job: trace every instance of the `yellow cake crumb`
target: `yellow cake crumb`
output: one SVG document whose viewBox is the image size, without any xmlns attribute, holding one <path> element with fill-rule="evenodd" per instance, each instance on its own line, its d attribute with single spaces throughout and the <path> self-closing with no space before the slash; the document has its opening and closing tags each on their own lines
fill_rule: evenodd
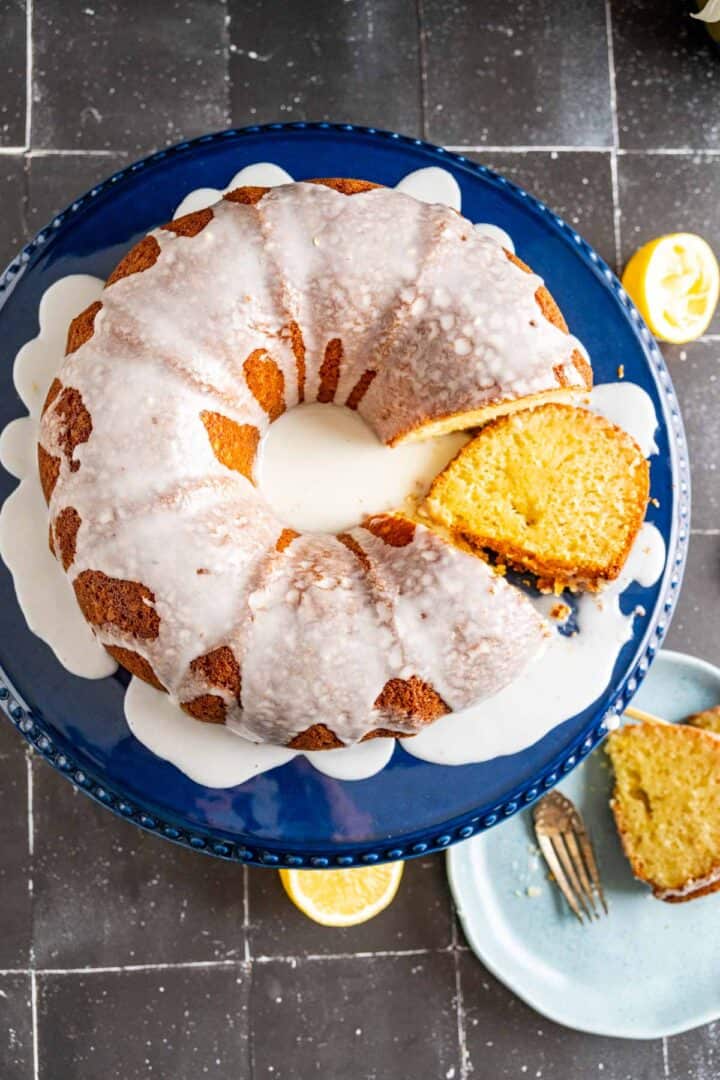
<svg viewBox="0 0 720 1080">
<path fill-rule="evenodd" d="M 502 563 L 537 575 L 540 590 L 559 595 L 564 588 L 596 590 L 619 574 L 644 517 L 649 493 L 649 466 L 633 439 L 605 418 L 581 408 L 557 404 L 548 404 L 516 412 L 487 424 L 434 481 L 423 508 L 424 515 L 477 549 L 493 551 Z"/>
<path fill-rule="evenodd" d="M 636 877 L 648 883 L 658 898 L 672 902 L 689 899 L 720 888 L 720 739 L 706 731 L 687 725 L 646 723 L 624 725 L 609 736 L 607 750 L 615 771 L 615 787 L 611 805 L 622 844 Z"/>
</svg>

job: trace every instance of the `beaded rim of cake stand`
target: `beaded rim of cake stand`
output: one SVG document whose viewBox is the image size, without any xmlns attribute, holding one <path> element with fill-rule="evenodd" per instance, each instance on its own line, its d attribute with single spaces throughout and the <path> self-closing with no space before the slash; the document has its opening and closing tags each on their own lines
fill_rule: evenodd
<svg viewBox="0 0 720 1080">
<path fill-rule="evenodd" d="M 651 364 L 668 423 L 671 457 L 677 479 L 676 508 L 667 547 L 667 560 L 653 618 L 638 649 L 637 659 L 601 716 L 595 716 L 569 748 L 555 758 L 538 780 L 518 787 L 505 800 L 482 812 L 469 813 L 449 821 L 443 831 L 423 829 L 388 845 L 346 844 L 337 853 L 289 849 L 287 845 L 244 843 L 200 828 L 192 830 L 128 798 L 79 764 L 67 750 L 57 745 L 44 723 L 23 700 L 0 666 L 0 707 L 36 753 L 97 802 L 144 829 L 183 846 L 231 861 L 266 867 L 341 868 L 416 857 L 440 851 L 493 826 L 534 802 L 580 763 L 614 727 L 643 680 L 667 630 L 678 595 L 687 555 L 690 511 L 690 475 L 683 422 L 665 361 L 642 317 L 610 267 L 579 234 L 538 199 L 490 168 L 425 141 L 376 128 L 347 124 L 296 122 L 265 124 L 227 130 L 183 141 L 126 166 L 76 199 L 30 241 L 0 276 L 0 311 L 35 256 L 67 221 L 91 202 L 137 172 L 163 160 L 209 144 L 256 135 L 309 131 L 369 136 L 421 149 L 439 164 L 450 162 L 512 191 L 555 225 L 563 236 L 604 279 L 633 324 Z"/>
</svg>

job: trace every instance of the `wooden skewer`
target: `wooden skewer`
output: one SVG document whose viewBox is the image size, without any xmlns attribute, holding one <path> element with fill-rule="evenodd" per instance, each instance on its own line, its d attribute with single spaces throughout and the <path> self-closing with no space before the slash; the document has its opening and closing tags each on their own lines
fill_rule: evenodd
<svg viewBox="0 0 720 1080">
<path fill-rule="evenodd" d="M 668 724 L 669 722 L 661 718 L 632 706 L 628 706 L 624 711 L 625 716 L 638 721 L 661 724 Z"/>
</svg>

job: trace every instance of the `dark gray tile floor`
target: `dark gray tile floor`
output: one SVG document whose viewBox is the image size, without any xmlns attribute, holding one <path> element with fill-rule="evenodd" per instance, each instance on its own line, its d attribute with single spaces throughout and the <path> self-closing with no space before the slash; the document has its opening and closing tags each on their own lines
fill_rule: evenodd
<svg viewBox="0 0 720 1080">
<path fill-rule="evenodd" d="M 617 86 L 618 125 L 620 146 L 628 148 L 684 147 L 717 149 L 720 142 L 720 114 L 716 105 L 720 94 L 720 64 L 703 27 L 695 20 L 680 17 L 681 9 L 693 10 L 694 4 L 682 5 L 675 0 L 621 0 L 612 4 L 613 24 L 614 62 Z"/>
<path fill-rule="evenodd" d="M 312 1077 L 361 1079 L 379 1077 L 450 1078 L 461 1075 L 455 1002 L 456 982 L 453 958 L 448 952 L 426 956 L 369 956 L 359 963 L 352 958 L 310 959 L 294 964 L 279 960 L 254 966 L 251 1008 L 254 1076 L 272 1076 L 274 1080 L 308 1080 Z"/>
<path fill-rule="evenodd" d="M 611 266 L 615 263 L 611 158 L 610 152 L 554 151 L 516 152 L 494 151 L 469 153 L 468 158 L 483 163 L 512 180 L 548 204 L 592 244 Z"/>
<path fill-rule="evenodd" d="M 96 6 L 83 0 L 35 0 L 33 7 L 33 99 L 31 135 L 33 147 L 54 148 L 130 150 L 137 156 L 155 146 L 229 125 L 229 97 L 227 73 L 228 42 L 225 6 L 213 0 L 156 0 L 142 5 L 106 0 Z"/>
<path fill-rule="evenodd" d="M 234 123 L 325 117 L 395 128 L 463 149 L 531 190 L 563 215 L 619 268 L 639 243 L 662 231 L 680 228 L 701 232 L 720 248 L 719 60 L 676 0 L 541 0 L 531 3 L 400 0 L 313 0 L 304 4 L 267 0 L 158 0 L 151 4 L 62 0 L 6 0 L 0 7 L 0 261 L 77 194 L 139 154 L 178 138 Z M 604 1080 L 712 1080 L 720 1074 L 720 1029 L 714 1025 L 663 1041 L 636 1043 L 580 1036 L 544 1021 L 505 990 L 459 942 L 440 858 L 412 863 L 393 907 L 365 927 L 330 932 L 307 922 L 286 902 L 275 874 L 217 864 L 144 835 L 85 800 L 38 760 L 31 764 L 12 731 L 0 726 L 0 1072 L 1 1080 L 104 1080 L 290 1077 L 365 1078 Z M 720 504 L 714 484 L 720 461 L 720 321 L 703 342 L 665 351 L 685 415 L 693 461 L 694 525 L 686 582 L 667 644 L 720 662 Z"/>
<path fill-rule="evenodd" d="M 449 4 L 444 0 L 422 0 L 420 7 L 423 16 L 425 109 L 428 137 L 436 142 L 498 146 L 519 145 L 611 145 L 612 123 L 605 8 L 596 0 L 557 0 L 553 3 L 507 5 L 506 0 L 485 0 L 481 6 L 469 1 Z"/>
<path fill-rule="evenodd" d="M 43 968 L 75 968 L 245 959 L 243 866 L 209 859 L 197 860 L 193 852 L 157 843 L 154 837 L 123 828 L 123 823 L 86 799 L 60 776 L 38 761 L 33 763 L 33 793 L 35 836 L 33 867 L 34 897 L 34 944 L 36 963 Z"/>
<path fill-rule="evenodd" d="M 249 1076 L 248 1001 L 251 977 L 248 966 L 108 972 L 103 970 L 80 974 L 45 974 L 37 978 L 38 1048 L 39 1075 L 58 1080 L 85 1080 L 96 1077 L 105 1080 L 147 1080 L 150 1076 L 171 1080 L 199 1080 L 205 1076 L 225 1080 Z"/>
<path fill-rule="evenodd" d="M 34 1051 L 33 1044 L 32 1000 L 31 976 L 28 974 L 4 974 L 0 975 L 0 1058 L 3 1080 L 26 1080 L 33 1076 Z"/>
<path fill-rule="evenodd" d="M 288 3 L 282 0 L 229 0 L 231 51 L 231 110 L 235 125 L 288 120 L 336 120 L 400 130 L 415 135 L 422 131 L 418 28 L 415 0 L 388 0 L 366 3 L 328 3 L 324 0 L 306 0 L 302 3 Z"/>
<path fill-rule="evenodd" d="M 0 788 L 2 792 L 3 808 L 0 814 L 0 900 L 2 911 L 0 918 L 0 969 L 27 969 L 30 963 L 33 927 L 32 922 L 32 896 L 29 885 L 31 869 L 31 860 L 29 830 L 28 779 L 29 760 L 15 733 L 6 722 L 0 728 Z"/>
<path fill-rule="evenodd" d="M 26 26 L 25 7 L 22 0 L 6 0 L 2 23 L 3 32 L 0 36 L 0 69 L 5 73 L 5 86 L 0 103 L 0 145 L 22 145 L 25 140 L 26 102 Z"/>
</svg>

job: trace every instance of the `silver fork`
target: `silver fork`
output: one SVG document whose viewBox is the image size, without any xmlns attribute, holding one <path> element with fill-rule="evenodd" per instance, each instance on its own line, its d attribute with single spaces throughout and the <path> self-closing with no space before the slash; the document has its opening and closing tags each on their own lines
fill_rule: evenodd
<svg viewBox="0 0 720 1080">
<path fill-rule="evenodd" d="M 554 789 L 537 802 L 533 811 L 535 831 L 539 846 L 557 884 L 571 909 L 581 923 L 599 917 L 598 899 L 606 915 L 608 911 L 592 846 L 582 818 L 573 803 L 558 791 Z"/>
</svg>

